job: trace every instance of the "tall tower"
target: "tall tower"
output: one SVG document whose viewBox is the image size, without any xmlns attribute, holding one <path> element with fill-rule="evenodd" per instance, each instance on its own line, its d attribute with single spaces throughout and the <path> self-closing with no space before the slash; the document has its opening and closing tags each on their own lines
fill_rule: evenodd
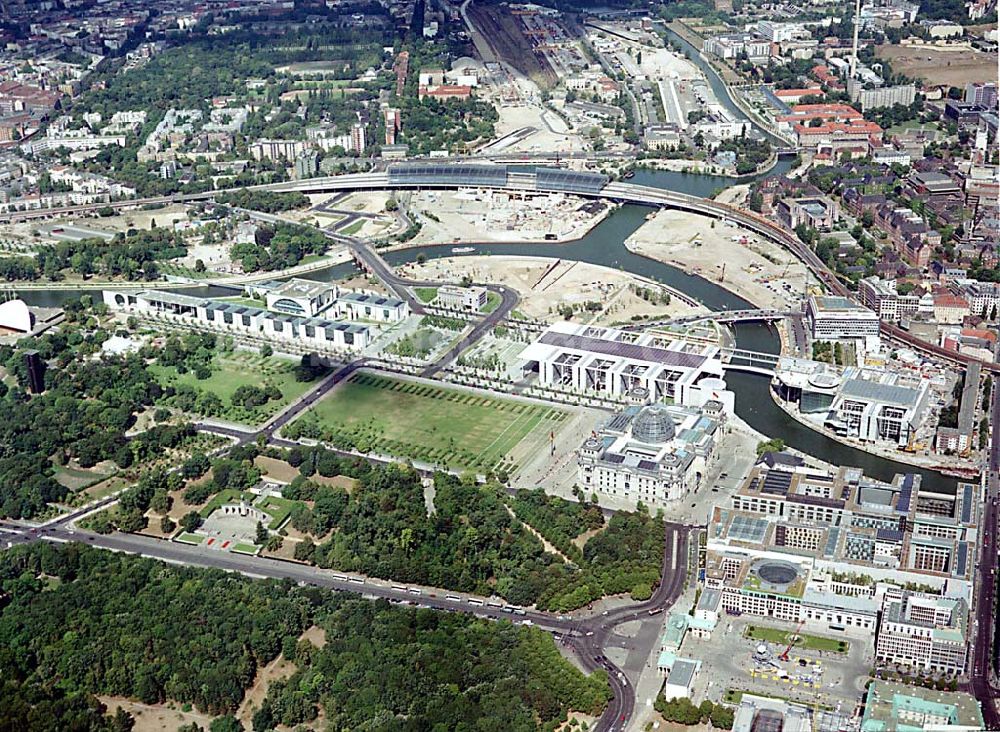
<svg viewBox="0 0 1000 732">
<path fill-rule="evenodd" d="M 857 63 L 859 38 L 860 20 L 861 0 L 856 0 L 855 7 L 852 52 L 849 73 L 848 86 L 850 89 L 850 84 L 855 80 Z"/>
<path fill-rule="evenodd" d="M 44 374 L 46 365 L 40 356 L 39 352 L 35 350 L 25 351 L 24 355 L 29 383 L 29 391 L 34 394 L 39 394 L 45 391 Z"/>
</svg>

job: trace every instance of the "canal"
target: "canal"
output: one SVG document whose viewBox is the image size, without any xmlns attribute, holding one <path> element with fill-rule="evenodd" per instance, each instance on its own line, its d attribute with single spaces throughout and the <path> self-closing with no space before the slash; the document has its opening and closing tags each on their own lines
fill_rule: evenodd
<svg viewBox="0 0 1000 732">
<path fill-rule="evenodd" d="M 667 37 L 684 51 L 688 59 L 698 67 L 704 74 L 719 103 L 738 120 L 748 121 L 760 135 L 764 137 L 773 145 L 780 148 L 786 146 L 785 142 L 763 128 L 753 120 L 733 101 L 728 88 L 716 70 L 704 59 L 699 51 L 688 41 L 668 27 L 663 26 Z"/>
</svg>

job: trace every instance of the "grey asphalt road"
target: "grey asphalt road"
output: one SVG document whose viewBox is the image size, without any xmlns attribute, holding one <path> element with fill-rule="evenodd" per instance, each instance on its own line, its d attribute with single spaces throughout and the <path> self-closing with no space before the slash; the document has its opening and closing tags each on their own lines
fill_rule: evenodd
<svg viewBox="0 0 1000 732">
<path fill-rule="evenodd" d="M 635 694 L 623 671 L 604 656 L 605 645 L 613 640 L 613 629 L 623 623 L 648 617 L 649 610 L 675 603 L 683 587 L 686 569 L 687 526 L 666 525 L 663 578 L 650 600 L 620 608 L 606 615 L 574 618 L 520 608 L 499 600 L 433 588 L 418 587 L 357 576 L 275 559 L 241 555 L 132 534 L 116 533 L 101 535 L 71 527 L 75 518 L 94 509 L 93 505 L 40 527 L 29 527 L 8 521 L 0 521 L 0 541 L 5 548 L 42 540 L 56 542 L 78 542 L 108 550 L 148 557 L 175 564 L 214 568 L 255 578 L 284 580 L 362 595 L 367 598 L 422 606 L 448 612 L 464 612 L 486 618 L 531 624 L 558 635 L 573 648 L 588 671 L 604 668 L 614 697 L 594 728 L 600 732 L 622 732 L 634 712 Z M 673 570 L 674 532 L 678 535 L 678 567 Z M 111 504 L 115 498 L 110 497 L 98 505 Z"/>
</svg>

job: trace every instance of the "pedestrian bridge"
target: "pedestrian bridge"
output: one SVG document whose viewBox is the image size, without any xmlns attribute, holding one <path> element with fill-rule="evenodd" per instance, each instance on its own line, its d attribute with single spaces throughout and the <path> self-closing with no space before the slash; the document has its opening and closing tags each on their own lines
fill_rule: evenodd
<svg viewBox="0 0 1000 732">
<path fill-rule="evenodd" d="M 632 331 L 643 330 L 651 328 L 693 324 L 698 322 L 711 321 L 723 323 L 758 322 L 771 322 L 801 315 L 798 311 L 786 311 L 767 309 L 746 309 L 731 311 L 716 311 L 686 316 L 670 319 L 645 322 L 626 326 L 622 329 Z"/>
<path fill-rule="evenodd" d="M 726 346 L 721 349 L 721 355 L 723 362 L 723 370 L 728 371 L 738 371 L 771 377 L 774 375 L 775 369 L 781 357 L 780 354 L 768 353 L 748 350 L 733 346 Z"/>
</svg>

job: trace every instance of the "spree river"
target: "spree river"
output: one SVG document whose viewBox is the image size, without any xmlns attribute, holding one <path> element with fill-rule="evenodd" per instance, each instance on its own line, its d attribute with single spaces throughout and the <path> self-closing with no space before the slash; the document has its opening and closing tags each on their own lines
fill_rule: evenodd
<svg viewBox="0 0 1000 732">
<path fill-rule="evenodd" d="M 715 283 L 658 261 L 629 252 L 624 245 L 625 239 L 641 226 L 652 209 L 642 206 L 626 205 L 617 209 L 582 238 L 568 243 L 461 243 L 474 249 L 463 255 L 453 254 L 454 244 L 417 247 L 385 253 L 385 258 L 392 266 L 411 262 L 422 256 L 427 259 L 454 256 L 505 255 L 536 256 L 578 261 L 601 265 L 653 279 L 685 293 L 714 311 L 753 307 L 750 303 Z M 920 473 L 925 484 L 953 493 L 956 481 L 941 474 L 904 465 L 842 444 L 797 422 L 776 405 L 767 394 L 769 383 L 767 377 L 732 371 L 725 379 L 736 395 L 736 412 L 746 422 L 764 435 L 781 437 L 787 445 L 836 465 L 860 466 L 871 477 L 888 481 L 898 472 Z M 638 171 L 632 181 L 705 197 L 717 190 L 733 183 L 732 179 L 719 176 L 658 171 Z M 773 353 L 780 352 L 780 342 L 775 329 L 764 324 L 740 324 L 735 329 L 737 344 L 745 349 Z M 21 295 L 29 304 L 53 306 L 85 294 L 81 289 L 24 290 Z M 352 263 L 344 263 L 309 273 L 306 277 L 324 282 L 346 278 L 357 271 Z M 189 295 L 215 297 L 235 294 L 231 288 L 196 286 L 182 290 Z M 783 174 L 790 163 L 780 160 L 768 175 Z"/>
</svg>

